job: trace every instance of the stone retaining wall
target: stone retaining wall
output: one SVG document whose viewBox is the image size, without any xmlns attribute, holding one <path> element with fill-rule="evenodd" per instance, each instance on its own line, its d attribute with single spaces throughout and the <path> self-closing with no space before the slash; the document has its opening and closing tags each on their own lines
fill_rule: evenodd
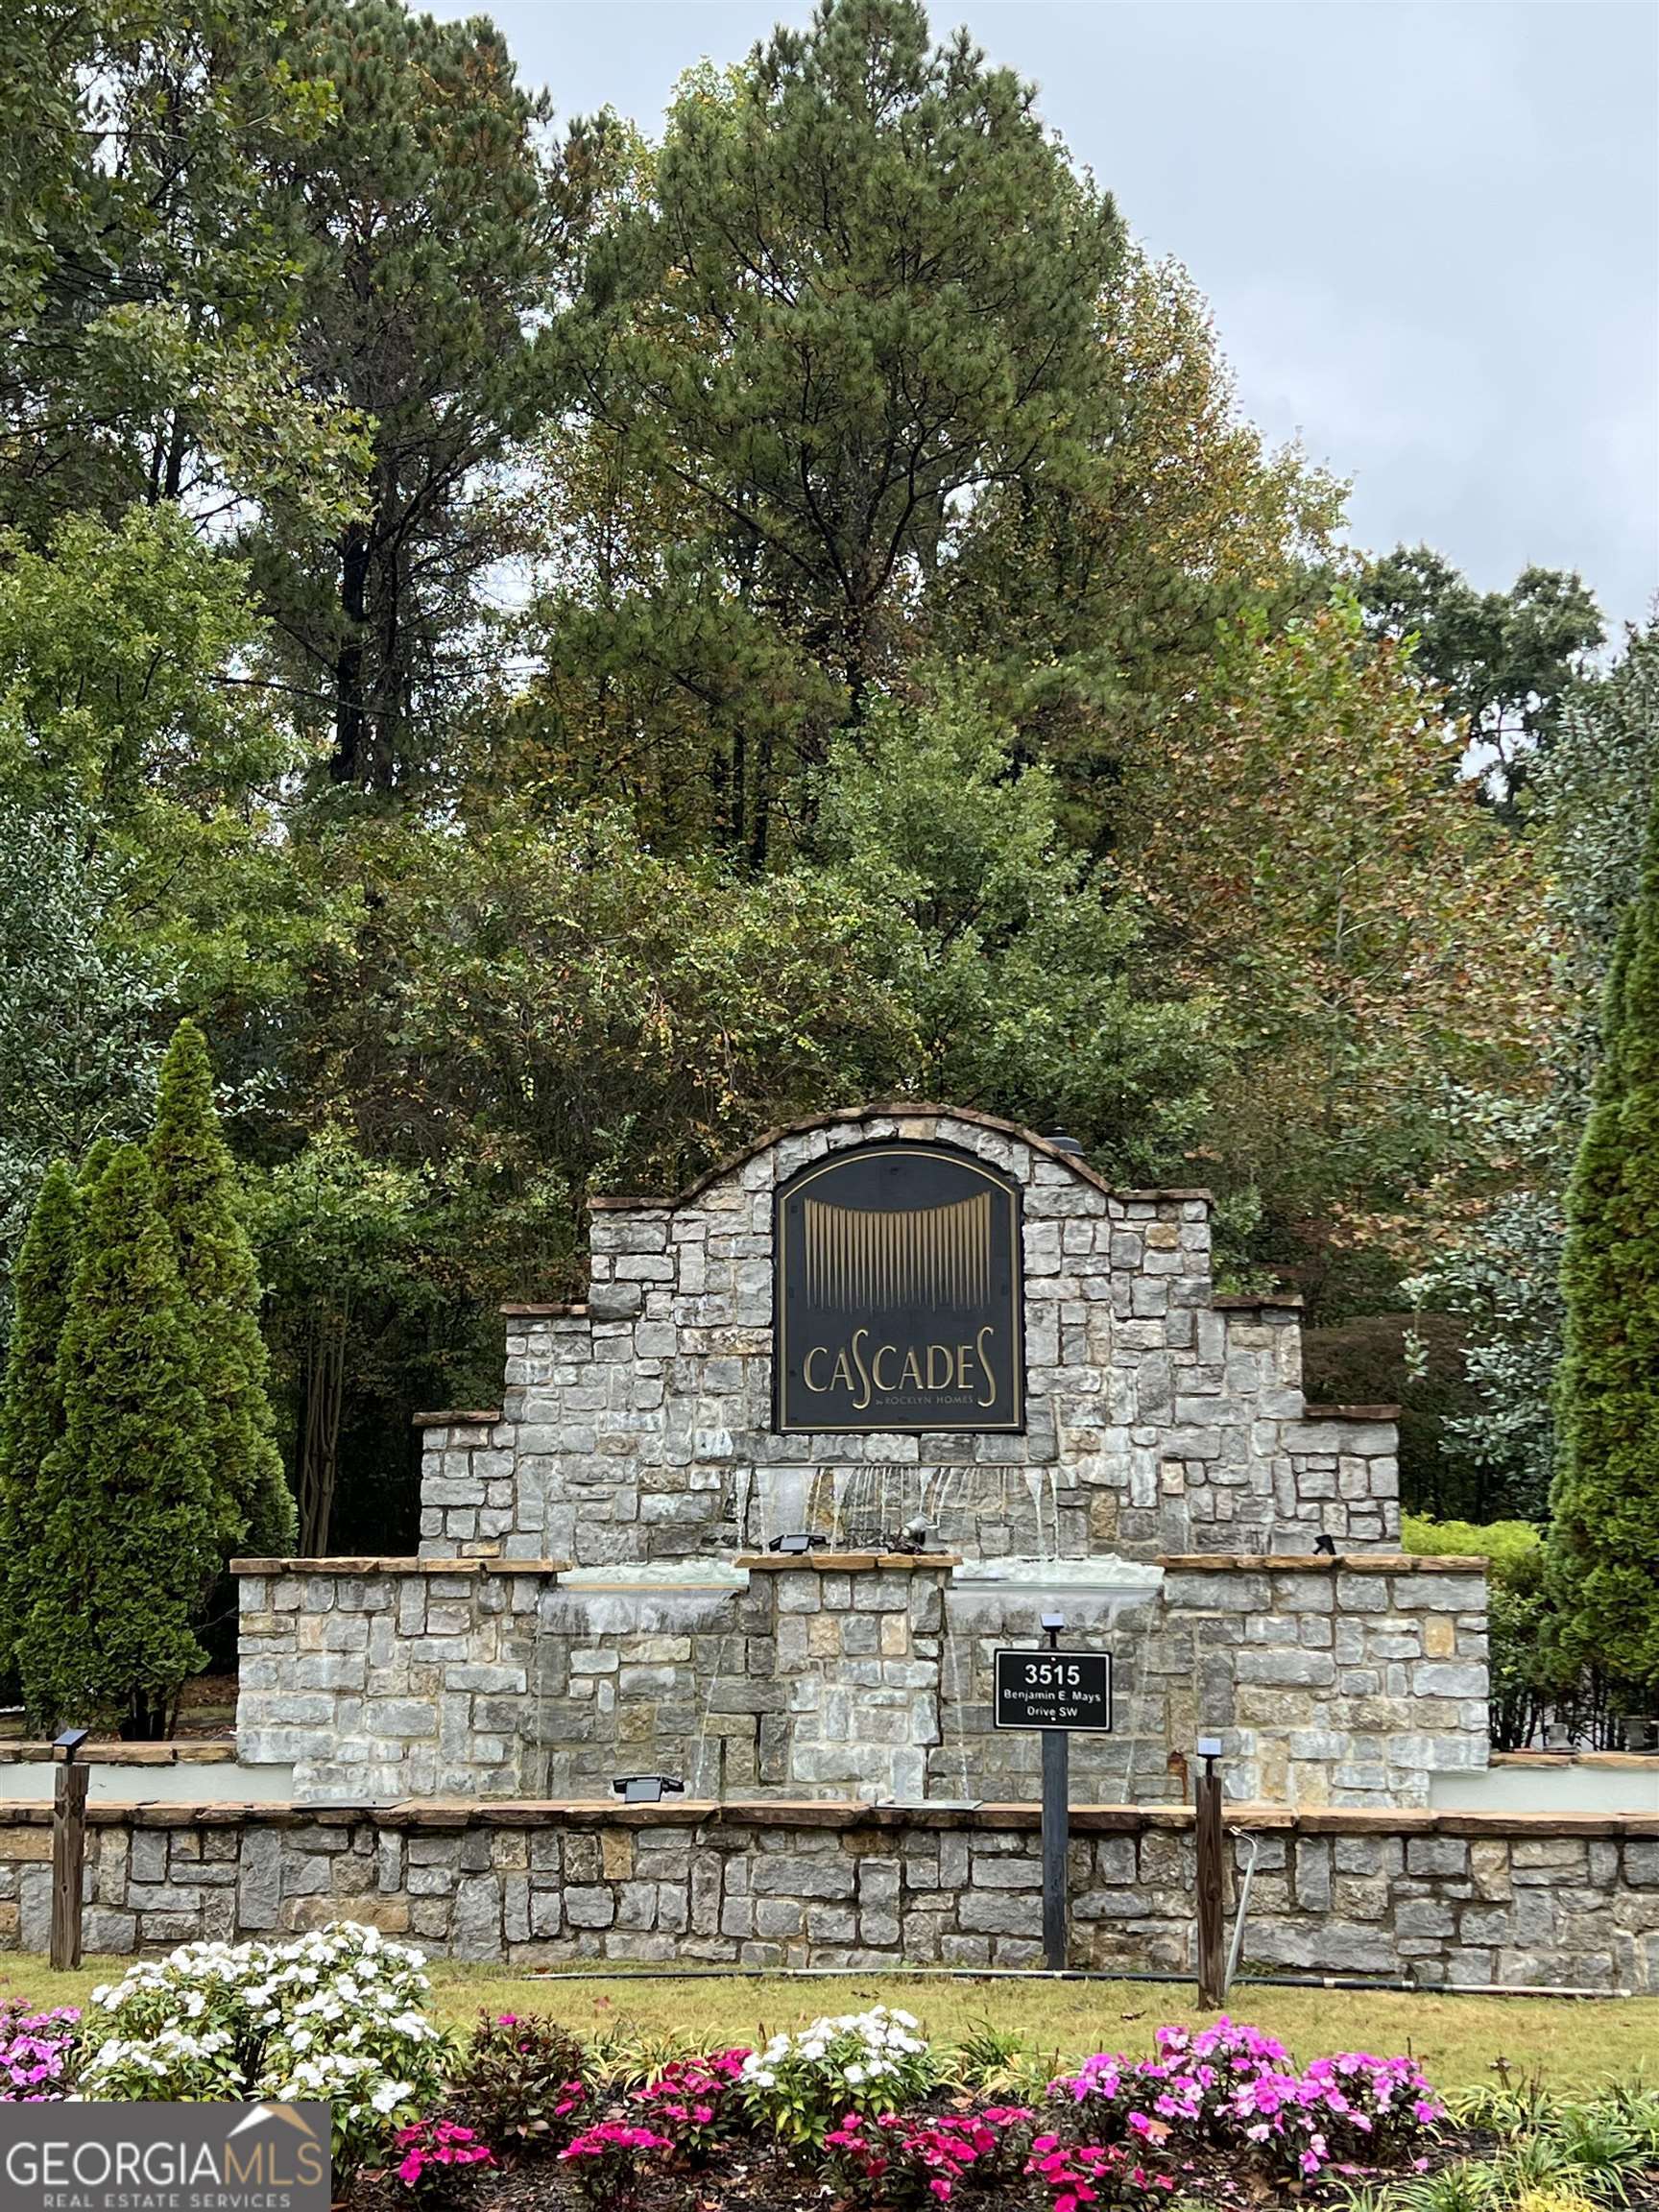
<svg viewBox="0 0 1659 2212">
<path fill-rule="evenodd" d="M 360 1802 L 427 1796 L 604 1795 L 619 1772 L 670 1771 L 702 1794 L 862 1795 L 872 1800 L 1035 1796 L 1039 1739 L 992 1728 L 991 1671 L 998 1645 L 1037 1645 L 1041 1611 L 1062 1602 L 1071 1642 L 1114 1654 L 1115 1734 L 1074 1741 L 1073 1790 L 1081 1797 L 1148 1803 L 1182 1797 L 1186 1759 L 1200 1733 L 1223 1734 L 1235 1795 L 1284 1804 L 1427 1804 L 1432 1774 L 1479 1769 L 1486 1761 L 1484 1582 L 1468 1564 L 1365 1552 L 1329 1560 L 1193 1554 L 1166 1561 L 1161 1591 L 1063 1593 L 955 1580 L 949 1557 L 825 1554 L 748 1559 L 749 1587 L 676 1591 L 647 1584 L 563 1582 L 556 1561 L 241 1561 L 239 1746 L 244 1761 L 291 1765 L 301 1799 Z"/>
<path fill-rule="evenodd" d="M 921 1514 L 941 1547 L 972 1554 L 1310 1551 L 1321 1532 L 1347 1550 L 1398 1541 L 1396 1434 L 1392 1407 L 1309 1407 L 1302 1389 L 1299 1301 L 1218 1298 L 1212 1283 L 1209 1194 L 1200 1190 L 1118 1191 L 1042 1139 L 983 1115 L 910 1106 L 830 1116 L 771 1138 L 677 1198 L 595 1199 L 590 1218 L 590 1291 L 583 1305 L 508 1307 L 505 1394 L 500 1407 L 425 1414 L 421 1548 L 427 1556 L 557 1555 L 599 1565 L 759 1546 L 783 1530 L 814 1527 L 844 1548 L 879 1548 Z M 987 1162 L 1022 1187 L 1027 1430 L 1023 1434 L 776 1434 L 772 1422 L 773 1207 L 777 1186 L 831 1150 L 894 1139 L 948 1145 Z"/>
<path fill-rule="evenodd" d="M 884 1812 L 829 1803 L 619 1806 L 505 1803 L 325 1810 L 266 1805 L 90 1807 L 84 1937 L 88 1951 L 125 1956 L 194 1938 L 288 1935 L 349 1916 L 457 1958 L 555 1967 L 593 1962 L 703 1961 L 758 1967 L 1029 1966 L 1040 1962 L 1040 1837 L 1032 1806 Z M 1537 1984 L 1659 1993 L 1659 1815 L 1552 1817 L 1249 1810 L 1238 1821 L 1261 1840 L 1244 1951 L 1246 1964 L 1478 1987 Z M 1172 1807 L 1077 1809 L 1070 1863 L 1074 1963 L 1087 1968 L 1188 1972 L 1193 1960 L 1191 1813 Z M 0 1948 L 44 1951 L 49 1919 L 50 1814 L 40 1804 L 0 1804 Z"/>
</svg>

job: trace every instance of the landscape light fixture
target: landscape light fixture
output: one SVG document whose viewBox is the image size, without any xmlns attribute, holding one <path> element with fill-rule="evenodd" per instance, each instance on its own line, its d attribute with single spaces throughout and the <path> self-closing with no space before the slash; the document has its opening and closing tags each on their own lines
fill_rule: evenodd
<svg viewBox="0 0 1659 2212">
<path fill-rule="evenodd" d="M 87 1727 L 66 1729 L 54 1740 L 52 1747 L 54 1752 L 65 1761 L 72 1761 L 91 1733 Z"/>
<path fill-rule="evenodd" d="M 1057 1612 L 1044 1612 L 1041 1616 L 1041 1625 L 1044 1630 L 1056 1633 L 1063 1630 L 1066 1625 L 1065 1616 Z"/>
<path fill-rule="evenodd" d="M 1334 1536 L 1328 1532 L 1319 1534 L 1315 1539 L 1314 1551 L 1317 1555 L 1334 1558 L 1336 1554 L 1336 1546 Z"/>
<path fill-rule="evenodd" d="M 1085 1151 L 1085 1144 L 1062 1129 L 1057 1127 L 1046 1133 L 1046 1142 L 1052 1150 L 1071 1157 L 1082 1157 Z"/>
<path fill-rule="evenodd" d="M 683 1779 L 661 1774 L 639 1774 L 613 1778 L 612 1789 L 627 1804 L 653 1804 L 661 1802 L 664 1794 L 684 1794 L 685 1785 Z"/>
<path fill-rule="evenodd" d="M 1198 1756 L 1207 1761 L 1218 1760 L 1223 1754 L 1223 1742 L 1219 1736 L 1200 1736 L 1197 1741 L 1196 1748 Z"/>
<path fill-rule="evenodd" d="M 775 1553 L 792 1555 L 805 1554 L 824 1546 L 827 1540 L 820 1535 L 802 1531 L 782 1534 L 772 1539 L 767 1549 Z"/>
</svg>

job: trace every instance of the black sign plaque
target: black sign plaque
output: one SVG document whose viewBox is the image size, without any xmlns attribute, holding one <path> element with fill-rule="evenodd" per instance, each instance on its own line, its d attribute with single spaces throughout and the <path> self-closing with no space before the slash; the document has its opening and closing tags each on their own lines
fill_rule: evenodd
<svg viewBox="0 0 1659 2212">
<path fill-rule="evenodd" d="M 780 1190 L 776 1202 L 776 1425 L 783 1432 L 1022 1431 L 1024 1426 L 1022 1248 L 1019 1189 L 996 1170 L 967 1155 L 914 1142 L 863 1145 L 814 1163 Z"/>
<path fill-rule="evenodd" d="M 1052 1729 L 1107 1733 L 1112 1732 L 1112 1670 L 1110 1654 L 1071 1650 L 998 1648 L 994 1655 L 994 1725 L 999 1729 Z"/>
</svg>

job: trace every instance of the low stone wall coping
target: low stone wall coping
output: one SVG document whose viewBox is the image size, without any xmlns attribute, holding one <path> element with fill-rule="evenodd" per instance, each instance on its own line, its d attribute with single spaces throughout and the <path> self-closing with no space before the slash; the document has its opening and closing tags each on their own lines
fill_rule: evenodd
<svg viewBox="0 0 1659 2212">
<path fill-rule="evenodd" d="M 1601 1769 L 1644 1771 L 1659 1778 L 1659 1753 L 1625 1752 L 1605 1750 L 1559 1751 L 1527 1749 L 1508 1751 L 1493 1750 L 1490 1754 L 1490 1765 L 1543 1770 L 1557 1769 L 1565 1767 Z"/>
<path fill-rule="evenodd" d="M 498 1313 L 510 1318 L 587 1318 L 590 1309 L 586 1302 L 512 1302 L 499 1305 Z"/>
<path fill-rule="evenodd" d="M 1239 1294 L 1218 1293 L 1213 1295 L 1211 1302 L 1213 1310 L 1220 1311 L 1246 1311 L 1267 1310 L 1302 1310 L 1306 1305 L 1303 1294 L 1295 1292 L 1272 1292 L 1258 1294 Z"/>
<path fill-rule="evenodd" d="M 1339 1421 L 1391 1423 L 1399 1420 L 1402 1410 L 1400 1404 L 1379 1403 L 1372 1404 L 1309 1403 L 1304 1406 L 1302 1418 L 1309 1421 Z"/>
<path fill-rule="evenodd" d="M 501 1422 L 504 1416 L 501 1408 L 486 1409 L 445 1409 L 416 1411 L 411 1417 L 411 1425 L 419 1429 L 441 1427 L 488 1427 Z"/>
<path fill-rule="evenodd" d="M 714 1592 L 730 1596 L 740 1596 L 745 1586 L 733 1577 L 711 1575 L 706 1582 L 678 1578 L 667 1580 L 639 1574 L 630 1575 L 626 1566 L 618 1566 L 614 1573 L 601 1577 L 599 1571 L 589 1568 L 582 1571 L 580 1581 L 564 1584 L 568 1595 L 577 1596 L 627 1593 L 661 1596 L 688 1594 L 699 1595 Z"/>
<path fill-rule="evenodd" d="M 233 1740 L 92 1743 L 80 1751 L 77 1763 L 91 1766 L 158 1767 L 233 1764 L 238 1756 Z M 0 1743 L 0 1766 L 54 1762 L 54 1745 L 47 1740 L 18 1740 Z"/>
<path fill-rule="evenodd" d="M 461 1575 L 481 1576 L 555 1575 L 568 1571 L 568 1560 L 500 1557 L 425 1558 L 403 1556 L 295 1556 L 231 1559 L 228 1570 L 232 1575 L 250 1576 L 361 1576 L 369 1575 L 433 1576 Z"/>
<path fill-rule="evenodd" d="M 1484 1573 L 1488 1563 L 1484 1556 L 1455 1556 L 1372 1552 L 1264 1554 L 1211 1553 L 1162 1555 L 1156 1562 L 1167 1572 L 1194 1573 L 1310 1574 L 1341 1572 L 1346 1574 L 1474 1575 Z"/>
<path fill-rule="evenodd" d="M 962 1563 L 960 1554 L 911 1552 L 837 1552 L 818 1551 L 800 1553 L 739 1553 L 734 1564 L 752 1573 L 807 1571 L 828 1574 L 878 1571 L 902 1572 L 952 1569 Z"/>
<path fill-rule="evenodd" d="M 265 1800 L 89 1802 L 85 1815 L 90 1826 L 165 1828 L 203 1826 L 340 1827 L 368 1818 L 390 1829 L 451 1832 L 469 1829 L 649 1827 L 838 1830 L 1040 1830 L 1042 1809 L 1034 1803 L 890 1805 L 845 1800 L 666 1800 L 657 1805 L 624 1805 L 618 1799 L 528 1800 L 470 1798 L 319 1805 Z M 1228 1828 L 1261 1834 L 1596 1839 L 1659 1839 L 1659 1812 L 1480 1812 L 1439 1809 L 1296 1808 L 1238 1802 L 1224 1808 Z M 1194 1823 L 1191 1806 L 1072 1805 L 1070 1824 L 1079 1834 L 1185 1833 Z M 48 1799 L 0 1800 L 0 1829 L 50 1827 L 54 1808 Z"/>
</svg>

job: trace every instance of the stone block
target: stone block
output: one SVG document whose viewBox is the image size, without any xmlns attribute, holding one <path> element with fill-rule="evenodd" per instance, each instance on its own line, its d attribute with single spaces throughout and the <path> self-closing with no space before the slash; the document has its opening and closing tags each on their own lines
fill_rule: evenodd
<svg viewBox="0 0 1659 2212">
<path fill-rule="evenodd" d="M 255 1935 L 276 1929 L 280 1923 L 280 1903 L 282 1892 L 281 1832 L 252 1825 L 243 1835 L 237 1889 L 239 1918 L 243 1928 Z"/>
<path fill-rule="evenodd" d="M 1041 1934 L 1041 1896 L 1035 1892 L 1014 1893 L 974 1889 L 959 1898 L 957 1917 L 962 1931 L 997 1935 L 1031 1936 Z"/>
<path fill-rule="evenodd" d="M 608 1929 L 615 1920 L 616 1903 L 614 1892 L 607 1886 L 582 1886 L 566 1888 L 564 1894 L 565 1913 L 570 1926 L 579 1929 Z"/>
<path fill-rule="evenodd" d="M 1447 1877 L 1460 1880 L 1468 1873 L 1468 1843 L 1457 1838 L 1411 1837 L 1406 1840 L 1406 1872 L 1412 1877 Z"/>
</svg>

